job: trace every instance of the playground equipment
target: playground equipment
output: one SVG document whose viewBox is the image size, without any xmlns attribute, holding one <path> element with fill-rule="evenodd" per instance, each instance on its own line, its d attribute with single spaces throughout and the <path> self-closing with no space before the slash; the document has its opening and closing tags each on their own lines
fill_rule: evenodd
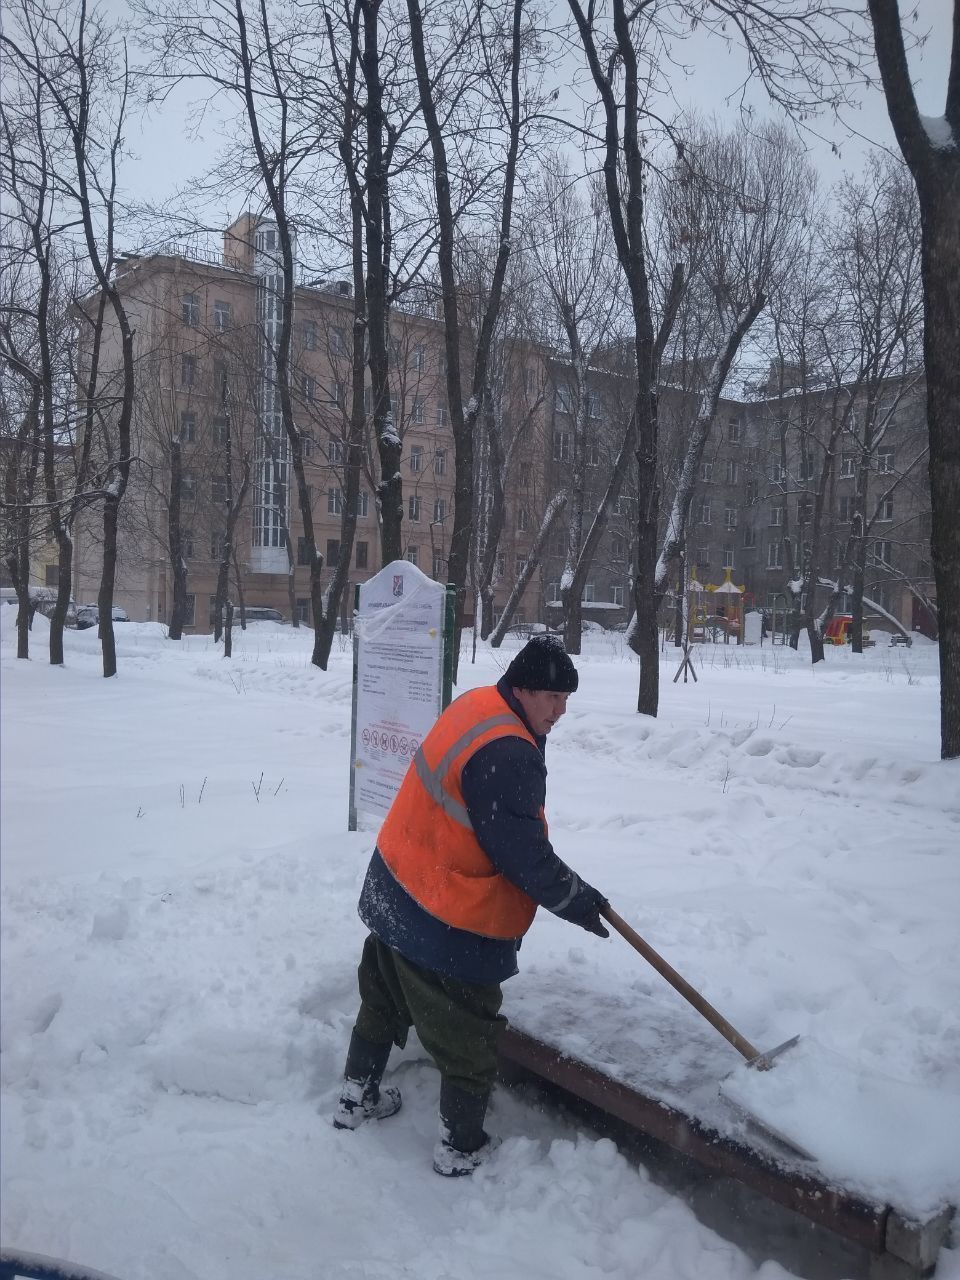
<svg viewBox="0 0 960 1280">
<path fill-rule="evenodd" d="M 736 643 L 743 643 L 743 603 L 744 587 L 735 585 L 732 580 L 732 568 L 726 568 L 723 582 L 717 585 L 707 585 L 706 590 L 712 593 L 714 598 L 713 607 L 714 628 L 715 632 L 722 628 L 725 643 L 729 643 L 732 635 Z"/>
</svg>

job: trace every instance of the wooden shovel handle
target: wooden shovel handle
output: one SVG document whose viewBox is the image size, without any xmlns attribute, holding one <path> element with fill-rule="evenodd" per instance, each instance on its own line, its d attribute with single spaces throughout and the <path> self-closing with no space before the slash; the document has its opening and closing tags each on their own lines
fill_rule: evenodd
<svg viewBox="0 0 960 1280">
<path fill-rule="evenodd" d="M 606 903 L 600 910 L 601 916 L 651 965 L 747 1060 L 759 1057 L 759 1051 L 728 1022 L 717 1010 L 670 965 L 628 924 Z"/>
</svg>

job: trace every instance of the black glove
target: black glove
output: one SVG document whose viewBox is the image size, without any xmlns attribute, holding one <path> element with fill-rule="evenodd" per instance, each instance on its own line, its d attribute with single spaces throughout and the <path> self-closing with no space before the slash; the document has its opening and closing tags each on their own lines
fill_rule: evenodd
<svg viewBox="0 0 960 1280">
<path fill-rule="evenodd" d="M 596 889 L 585 882 L 581 881 L 578 891 L 568 906 L 558 913 L 562 918 L 581 927 L 590 932 L 604 938 L 609 937 L 609 930 L 605 927 L 600 914 L 600 909 L 608 904 L 608 900 Z"/>
</svg>

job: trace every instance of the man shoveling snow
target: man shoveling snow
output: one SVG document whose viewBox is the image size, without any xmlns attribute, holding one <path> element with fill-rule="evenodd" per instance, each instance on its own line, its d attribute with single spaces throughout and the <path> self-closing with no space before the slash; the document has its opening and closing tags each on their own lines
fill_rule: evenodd
<svg viewBox="0 0 960 1280">
<path fill-rule="evenodd" d="M 469 1175 L 496 1144 L 482 1128 L 497 1066 L 497 1040 L 507 1020 L 500 1014 L 502 981 L 517 973 L 517 949 L 539 906 L 602 937 L 609 936 L 599 914 L 607 900 L 558 858 L 550 844 L 544 810 L 546 784 L 545 739 L 579 685 L 576 668 L 559 643 L 538 635 L 517 654 L 498 683 L 462 694 L 440 715 L 411 764 L 382 827 L 361 894 L 359 912 L 369 930 L 359 966 L 360 1010 L 353 1030 L 334 1125 L 347 1129 L 395 1114 L 401 1104 L 399 1089 L 380 1085 L 393 1043 L 403 1048 L 411 1024 L 440 1070 L 440 1139 L 434 1150 L 434 1169 L 443 1176 Z"/>
</svg>

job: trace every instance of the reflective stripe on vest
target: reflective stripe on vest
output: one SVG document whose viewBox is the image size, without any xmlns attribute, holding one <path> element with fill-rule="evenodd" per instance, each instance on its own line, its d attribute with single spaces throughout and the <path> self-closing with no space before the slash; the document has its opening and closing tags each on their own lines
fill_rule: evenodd
<svg viewBox="0 0 960 1280">
<path fill-rule="evenodd" d="M 494 938 L 517 938 L 527 931 L 537 908 L 533 900 L 496 870 L 479 843 L 462 797 L 461 772 L 476 751 L 502 736 L 517 736 L 535 745 L 536 741 L 517 714 L 512 713 L 494 686 L 462 694 L 440 717 L 416 752 L 379 834 L 378 847 L 386 865 L 401 884 L 425 910 L 449 925 Z"/>
<path fill-rule="evenodd" d="M 431 770 L 421 747 L 416 754 L 413 763 L 420 780 L 430 797 L 455 821 L 472 832 L 473 826 L 466 808 L 457 802 L 446 790 L 443 784 L 447 773 L 457 756 L 492 728 L 503 727 L 515 728 L 518 718 L 512 714 L 489 718 L 475 726 L 460 737 L 444 754 L 435 769 Z"/>
</svg>

